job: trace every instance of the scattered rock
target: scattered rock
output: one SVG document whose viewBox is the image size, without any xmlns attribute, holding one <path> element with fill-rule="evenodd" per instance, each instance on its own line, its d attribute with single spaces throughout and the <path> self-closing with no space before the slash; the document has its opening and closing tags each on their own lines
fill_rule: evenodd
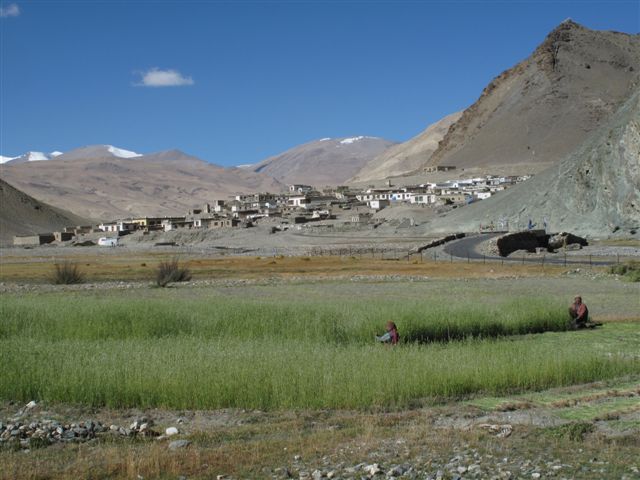
<svg viewBox="0 0 640 480">
<path fill-rule="evenodd" d="M 513 429 L 512 425 L 506 424 L 501 425 L 491 424 L 481 424 L 477 426 L 480 428 L 487 429 L 490 433 L 494 433 L 499 438 L 505 438 L 511 435 Z"/>
<path fill-rule="evenodd" d="M 368 465 L 364 468 L 365 472 L 372 477 L 380 473 L 382 473 L 382 471 L 380 467 L 377 463 L 373 463 L 375 464 Z"/>
<path fill-rule="evenodd" d="M 190 445 L 191 443 L 190 441 L 185 439 L 180 439 L 182 440 L 176 440 L 169 443 L 168 448 L 171 450 L 175 450 L 179 449 L 184 448 Z"/>
</svg>

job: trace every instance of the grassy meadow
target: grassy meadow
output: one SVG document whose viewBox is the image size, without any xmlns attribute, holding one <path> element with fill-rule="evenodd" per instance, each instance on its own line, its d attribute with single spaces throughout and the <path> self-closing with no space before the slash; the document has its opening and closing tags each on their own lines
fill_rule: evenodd
<svg viewBox="0 0 640 480">
<path fill-rule="evenodd" d="M 196 409 L 232 407 L 270 409 L 295 408 L 400 408 L 479 395 L 499 395 L 614 378 L 640 373 L 638 323 L 610 323 L 595 331 L 567 332 L 566 299 L 571 296 L 557 288 L 565 282 L 534 283 L 512 288 L 509 280 L 374 283 L 324 282 L 236 287 L 77 291 L 3 294 L 1 307 L 0 338 L 0 398 L 10 400 L 40 400 L 115 407 L 155 407 Z M 373 342 L 389 318 L 397 323 L 404 343 L 393 348 Z M 616 294 L 592 287 L 619 304 L 638 288 L 626 285 Z M 539 293 L 531 296 L 530 287 L 539 284 Z"/>
</svg>

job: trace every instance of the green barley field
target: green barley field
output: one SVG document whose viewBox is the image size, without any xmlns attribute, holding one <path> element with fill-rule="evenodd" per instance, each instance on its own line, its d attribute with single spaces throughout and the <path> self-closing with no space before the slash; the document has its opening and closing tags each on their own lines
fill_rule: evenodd
<svg viewBox="0 0 640 480">
<path fill-rule="evenodd" d="M 2 295 L 0 330 L 0 398 L 8 400 L 40 400 L 115 407 L 155 407 L 196 409 L 232 407 L 270 409 L 293 408 L 400 408 L 481 395 L 497 395 L 614 378 L 640 373 L 638 323 L 607 323 L 597 331 L 567 332 L 566 295 L 551 283 L 536 296 L 509 288 L 508 280 L 485 283 L 455 281 L 376 283 L 321 282 L 296 285 L 273 285 L 226 288 L 188 288 L 75 291 Z M 403 344 L 393 348 L 375 343 L 374 337 L 390 318 L 398 324 Z"/>
</svg>

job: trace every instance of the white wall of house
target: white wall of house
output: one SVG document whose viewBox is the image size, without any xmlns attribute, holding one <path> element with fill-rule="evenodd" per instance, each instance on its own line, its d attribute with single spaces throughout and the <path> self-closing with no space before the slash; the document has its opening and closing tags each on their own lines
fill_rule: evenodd
<svg viewBox="0 0 640 480">
<path fill-rule="evenodd" d="M 288 204 L 289 206 L 305 208 L 306 204 L 310 203 L 309 202 L 309 199 L 305 196 L 293 196 L 288 198 Z"/>
<path fill-rule="evenodd" d="M 435 203 L 436 199 L 436 194 L 431 194 L 422 193 L 418 194 L 412 194 L 409 200 L 410 203 L 415 204 L 431 204 Z"/>
<path fill-rule="evenodd" d="M 390 201 L 386 199 L 375 199 L 368 202 L 368 204 L 370 208 L 376 210 L 380 210 L 390 205 Z"/>
<path fill-rule="evenodd" d="M 101 246 L 117 246 L 118 244 L 118 238 L 116 237 L 103 237 L 98 240 L 98 245 Z"/>
</svg>

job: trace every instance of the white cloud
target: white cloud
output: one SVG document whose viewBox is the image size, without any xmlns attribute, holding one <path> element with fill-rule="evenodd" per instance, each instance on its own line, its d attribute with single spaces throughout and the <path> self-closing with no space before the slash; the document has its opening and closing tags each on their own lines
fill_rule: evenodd
<svg viewBox="0 0 640 480">
<path fill-rule="evenodd" d="M 136 86 L 153 87 L 189 86 L 194 84 L 192 77 L 186 77 L 176 70 L 169 69 L 163 70 L 157 68 L 153 68 L 145 72 L 141 72 L 141 81 L 135 84 Z"/>
<path fill-rule="evenodd" d="M 20 10 L 17 4 L 13 3 L 11 4 L 6 5 L 8 6 L 0 6 L 0 16 L 1 18 L 12 17 L 16 17 L 20 15 Z"/>
</svg>

